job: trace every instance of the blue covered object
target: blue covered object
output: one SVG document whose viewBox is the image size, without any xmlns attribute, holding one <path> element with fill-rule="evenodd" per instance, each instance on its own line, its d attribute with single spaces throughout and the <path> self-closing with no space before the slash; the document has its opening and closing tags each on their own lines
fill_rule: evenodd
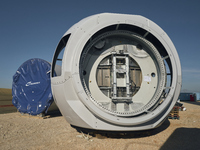
<svg viewBox="0 0 200 150">
<path fill-rule="evenodd" d="M 12 101 L 13 105 L 17 108 L 19 112 L 23 113 L 27 113 L 31 115 L 37 115 L 41 113 L 46 113 L 49 107 L 52 103 L 53 102 L 53 98 L 51 90 L 50 76 L 51 64 L 46 61 L 41 59 L 35 58 L 29 60 L 25 62 L 20 66 L 16 72 L 13 77 L 12 92 L 13 97 Z"/>
</svg>

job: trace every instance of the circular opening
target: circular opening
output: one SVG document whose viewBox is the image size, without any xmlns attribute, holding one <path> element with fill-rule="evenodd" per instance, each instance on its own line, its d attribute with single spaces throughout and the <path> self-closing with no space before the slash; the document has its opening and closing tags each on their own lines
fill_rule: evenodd
<svg viewBox="0 0 200 150">
<path fill-rule="evenodd" d="M 101 34 L 97 37 L 89 42 L 85 47 L 82 53 L 80 61 L 80 66 L 79 68 L 83 73 L 86 72 L 88 73 L 81 75 L 82 84 L 89 98 L 92 102 L 97 104 L 96 106 L 101 108 L 109 113 L 115 114 L 121 116 L 132 116 L 137 115 L 149 110 L 152 106 L 156 104 L 160 98 L 165 84 L 165 71 L 163 61 L 159 53 L 155 47 L 148 41 L 142 37 L 131 32 L 123 31 L 112 31 Z"/>
</svg>

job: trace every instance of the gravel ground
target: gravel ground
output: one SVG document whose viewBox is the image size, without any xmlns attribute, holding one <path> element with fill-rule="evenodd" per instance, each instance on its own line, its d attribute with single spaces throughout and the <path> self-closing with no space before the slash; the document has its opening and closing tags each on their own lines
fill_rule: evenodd
<svg viewBox="0 0 200 150">
<path fill-rule="evenodd" d="M 6 150 L 8 149 L 13 150 L 17 150 L 21 149 L 24 150 L 28 149 L 39 150 L 84 150 L 106 150 L 110 149 L 117 150 L 145 150 L 159 150 L 157 149 L 166 150 L 195 150 L 200 149 L 200 102 L 190 102 L 188 103 L 184 102 L 184 106 L 188 109 L 185 111 L 180 111 L 180 120 L 174 120 L 170 119 L 165 121 L 161 126 L 156 129 L 147 131 L 139 132 L 134 132 L 126 134 L 108 134 L 96 132 L 91 135 L 84 134 L 71 127 L 61 115 L 53 116 L 49 118 L 45 119 L 32 118 L 24 117 L 18 113 L 0 114 L 0 150 Z"/>
</svg>

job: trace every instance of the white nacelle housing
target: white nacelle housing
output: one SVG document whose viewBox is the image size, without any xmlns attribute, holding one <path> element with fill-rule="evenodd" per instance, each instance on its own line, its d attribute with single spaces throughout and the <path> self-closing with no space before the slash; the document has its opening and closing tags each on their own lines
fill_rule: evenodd
<svg viewBox="0 0 200 150">
<path fill-rule="evenodd" d="M 131 131 L 151 129 L 156 127 L 165 120 L 168 115 L 175 104 L 180 92 L 181 86 L 181 68 L 179 58 L 175 48 L 173 44 L 165 32 L 153 22 L 148 19 L 141 16 L 134 15 L 116 14 L 104 13 L 88 17 L 82 20 L 70 28 L 64 35 L 60 41 L 55 52 L 53 59 L 52 72 L 55 68 L 55 65 L 59 65 L 59 60 L 62 67 L 61 74 L 57 76 L 51 75 L 51 82 L 54 99 L 65 119 L 72 125 L 90 129 L 116 131 Z"/>
</svg>

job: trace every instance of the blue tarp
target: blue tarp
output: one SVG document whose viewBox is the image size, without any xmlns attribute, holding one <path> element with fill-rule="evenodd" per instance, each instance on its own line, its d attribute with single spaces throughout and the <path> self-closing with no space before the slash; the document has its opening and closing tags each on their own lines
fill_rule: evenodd
<svg viewBox="0 0 200 150">
<path fill-rule="evenodd" d="M 23 113 L 27 113 L 31 115 L 37 115 L 44 112 L 46 113 L 49 107 L 52 103 L 53 102 L 53 98 L 51 90 L 50 76 L 51 64 L 46 61 L 41 59 L 35 58 L 29 60 L 25 62 L 20 66 L 16 72 L 13 77 L 12 92 L 13 97 L 12 101 L 13 105 L 17 108 L 19 112 Z"/>
</svg>

